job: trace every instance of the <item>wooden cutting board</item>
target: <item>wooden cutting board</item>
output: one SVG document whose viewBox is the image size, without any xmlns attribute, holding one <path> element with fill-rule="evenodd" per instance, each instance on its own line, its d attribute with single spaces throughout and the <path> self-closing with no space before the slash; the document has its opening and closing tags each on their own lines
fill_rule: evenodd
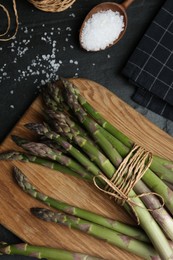
<svg viewBox="0 0 173 260">
<path fill-rule="evenodd" d="M 116 205 L 107 197 L 90 184 L 74 177 L 67 176 L 49 169 L 30 163 L 1 161 L 0 180 L 0 198 L 1 204 L 0 223 L 23 240 L 32 244 L 63 248 L 70 250 L 91 254 L 102 257 L 109 260 L 114 259 L 140 259 L 138 256 L 134 256 L 104 242 L 84 234 L 79 231 L 74 231 L 56 224 L 48 223 L 37 219 L 30 214 L 30 208 L 37 206 L 44 207 L 42 203 L 35 200 L 21 190 L 15 183 L 12 177 L 12 169 L 14 165 L 18 166 L 35 186 L 41 191 L 53 197 L 69 203 L 115 219 L 129 223 L 133 223 L 123 209 Z M 167 158 L 172 159 L 173 151 L 173 139 L 154 125 L 117 97 L 105 88 L 94 82 L 84 79 L 73 79 L 73 81 L 91 104 L 106 118 L 119 129 L 139 144 L 142 145 L 154 153 Z M 30 132 L 23 127 L 25 123 L 38 121 L 41 108 L 41 103 L 39 97 L 33 103 L 0 147 L 0 151 L 19 149 L 11 140 L 10 135 L 14 134 L 26 137 L 30 136 Z"/>
</svg>

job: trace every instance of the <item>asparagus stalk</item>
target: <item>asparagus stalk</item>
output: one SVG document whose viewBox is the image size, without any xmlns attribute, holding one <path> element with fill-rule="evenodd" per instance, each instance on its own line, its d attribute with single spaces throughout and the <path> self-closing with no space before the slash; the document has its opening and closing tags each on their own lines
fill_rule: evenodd
<svg viewBox="0 0 173 260">
<path fill-rule="evenodd" d="M 173 220 L 171 216 L 168 213 L 162 206 L 162 205 L 159 200 L 155 195 L 152 195 L 152 192 L 140 179 L 137 184 L 136 186 L 135 184 L 134 191 L 138 194 L 145 194 L 147 195 L 142 197 L 144 198 L 142 199 L 147 208 L 151 209 L 151 213 L 155 219 L 157 219 L 158 224 L 161 226 L 167 236 L 173 241 Z M 149 197 L 147 194 L 147 193 L 151 195 Z"/>
<path fill-rule="evenodd" d="M 74 176 L 79 178 L 80 177 L 85 178 L 88 180 L 88 175 L 81 176 L 65 166 L 62 165 L 54 161 L 49 160 L 45 159 L 39 157 L 24 153 L 15 151 L 8 151 L 10 152 L 6 152 L 0 153 L 0 160 L 15 160 L 25 162 L 29 162 L 44 166 L 46 167 L 62 173 Z M 92 181 L 92 176 L 89 180 Z"/>
<path fill-rule="evenodd" d="M 166 181 L 163 182 L 173 191 L 173 184 Z"/>
<path fill-rule="evenodd" d="M 173 214 L 173 192 L 159 177 L 150 171 L 150 169 L 148 169 L 143 176 L 142 179 L 149 188 L 153 191 L 161 195 L 164 200 L 166 206 L 169 211 Z"/>
<path fill-rule="evenodd" d="M 160 178 L 161 179 L 165 180 L 173 184 L 173 162 L 165 159 L 158 156 L 154 156 L 153 159 L 153 161 L 150 167 L 151 170 L 157 174 Z"/>
<path fill-rule="evenodd" d="M 130 152 L 130 147 L 129 149 L 126 145 L 125 146 L 122 142 L 112 135 L 105 129 L 100 126 L 100 130 L 102 134 L 103 134 L 106 139 L 107 137 L 107 139 L 118 152 L 123 158 L 126 157 L 129 152 Z"/>
<path fill-rule="evenodd" d="M 102 259 L 97 257 L 91 256 L 84 254 L 67 251 L 65 250 L 52 248 L 40 246 L 36 246 L 30 245 L 26 243 L 23 243 L 11 245 L 6 243 L 2 243 L 1 241 L 0 246 L 0 252 L 1 254 L 12 255 L 21 255 L 34 257 L 40 259 L 47 258 L 45 259 L 52 260 L 97 260 Z"/>
<path fill-rule="evenodd" d="M 17 136 L 14 136 L 13 134 L 12 138 L 15 143 L 27 151 L 36 156 L 38 156 L 42 158 L 51 159 L 52 161 L 56 161 L 61 164 L 72 170 L 77 173 L 82 177 L 85 176 L 85 179 L 90 179 L 90 177 L 88 173 L 86 171 L 84 167 L 71 158 L 65 155 L 60 151 L 59 151 L 56 149 L 51 148 L 46 145 L 42 143 L 32 142 L 30 141 Z"/>
<path fill-rule="evenodd" d="M 149 240 L 145 233 L 137 227 L 125 224 L 119 221 L 118 221 L 104 217 L 95 213 L 93 213 L 84 209 L 72 206 L 64 202 L 59 201 L 46 195 L 45 194 L 40 192 L 29 182 L 27 177 L 16 167 L 14 167 L 13 175 L 18 184 L 22 189 L 24 191 L 33 197 L 54 208 L 62 211 L 71 215 L 76 216 L 81 218 L 92 222 L 108 228 L 114 230 L 118 232 L 134 238 L 141 241 L 148 242 L 149 242 Z"/>
</svg>

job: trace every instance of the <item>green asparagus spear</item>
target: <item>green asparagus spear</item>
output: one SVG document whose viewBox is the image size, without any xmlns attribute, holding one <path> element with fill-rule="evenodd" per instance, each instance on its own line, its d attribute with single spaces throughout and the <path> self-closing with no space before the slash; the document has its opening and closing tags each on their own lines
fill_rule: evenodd
<svg viewBox="0 0 173 260">
<path fill-rule="evenodd" d="M 1 254 L 12 255 L 21 255 L 34 257 L 40 259 L 41 259 L 45 258 L 49 260 L 97 260 L 102 259 L 96 257 L 83 254 L 79 253 L 72 252 L 60 249 L 51 248 L 47 247 L 39 246 L 33 246 L 26 243 L 16 244 L 12 245 L 5 243 L 0 242 L 0 252 Z"/>
<path fill-rule="evenodd" d="M 143 176 L 142 179 L 149 188 L 153 191 L 161 195 L 164 200 L 165 205 L 169 211 L 173 214 L 173 192 L 160 178 L 149 169 L 148 169 Z"/>
</svg>

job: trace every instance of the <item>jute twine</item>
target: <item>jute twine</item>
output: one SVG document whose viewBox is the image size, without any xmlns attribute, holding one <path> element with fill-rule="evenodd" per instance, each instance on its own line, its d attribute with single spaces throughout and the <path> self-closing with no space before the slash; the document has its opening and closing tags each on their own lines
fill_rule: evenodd
<svg viewBox="0 0 173 260">
<path fill-rule="evenodd" d="M 152 153 L 139 146 L 135 144 L 133 148 L 125 158 L 120 165 L 116 171 L 111 179 L 108 178 L 102 174 L 94 177 L 93 180 L 96 187 L 103 192 L 107 194 L 112 198 L 114 198 L 117 203 L 123 205 L 124 203 L 128 203 L 135 214 L 138 224 L 141 224 L 135 210 L 135 206 L 144 207 L 137 204 L 134 200 L 134 198 L 139 198 L 144 196 L 155 195 L 160 198 L 162 202 L 159 208 L 154 209 L 146 208 L 151 211 L 158 209 L 164 206 L 164 199 L 158 194 L 154 192 L 142 193 L 142 194 L 131 197 L 128 195 L 138 181 L 140 180 L 150 166 L 152 161 Z M 107 184 L 104 189 L 100 187 L 97 183 L 97 179 L 101 179 Z"/>
<path fill-rule="evenodd" d="M 27 0 L 31 3 L 37 8 L 43 11 L 48 12 L 59 12 L 63 11 L 71 6 L 76 0 Z"/>
<path fill-rule="evenodd" d="M 36 8 L 46 12 L 59 12 L 63 11 L 71 6 L 76 0 L 28 0 L 29 2 L 33 4 Z M 1 4 L 0 3 L 0 8 L 5 12 L 7 19 L 7 27 L 4 32 L 0 34 L 0 41 L 8 41 L 12 39 L 16 36 L 18 29 L 19 25 L 18 16 L 16 5 L 16 1 L 14 0 L 13 1 L 13 7 L 15 15 L 16 21 L 16 26 L 14 34 L 12 36 L 8 36 L 10 28 L 11 28 L 11 20 L 9 12 L 5 6 Z"/>
<path fill-rule="evenodd" d="M 16 36 L 18 29 L 19 22 L 18 21 L 18 15 L 17 11 L 16 4 L 15 0 L 13 0 L 13 7 L 16 19 L 16 27 L 14 32 L 12 36 L 8 36 L 10 28 L 11 28 L 11 20 L 9 12 L 6 7 L 1 4 L 0 3 L 0 8 L 5 12 L 7 19 L 7 26 L 6 30 L 2 33 L 0 35 L 0 41 L 8 41 L 12 39 Z"/>
</svg>

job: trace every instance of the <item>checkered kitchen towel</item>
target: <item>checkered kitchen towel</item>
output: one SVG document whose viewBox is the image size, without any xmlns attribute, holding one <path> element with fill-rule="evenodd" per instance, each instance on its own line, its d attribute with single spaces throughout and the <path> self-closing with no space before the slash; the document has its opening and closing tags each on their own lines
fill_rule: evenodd
<svg viewBox="0 0 173 260">
<path fill-rule="evenodd" d="M 123 70 L 123 74 L 128 77 L 130 81 L 134 83 L 137 87 L 132 99 L 141 105 L 173 121 L 173 0 L 167 0 L 159 11 L 129 59 L 124 69 Z"/>
</svg>

